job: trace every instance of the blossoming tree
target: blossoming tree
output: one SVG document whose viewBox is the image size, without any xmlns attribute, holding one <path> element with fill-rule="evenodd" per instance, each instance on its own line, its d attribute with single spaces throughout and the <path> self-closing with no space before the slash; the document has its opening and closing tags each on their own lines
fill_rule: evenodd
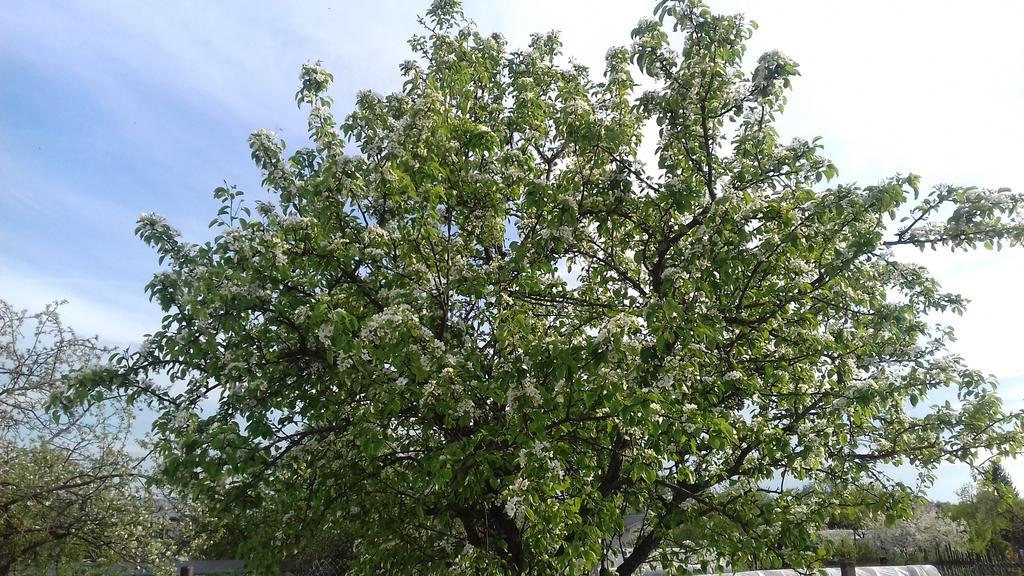
<svg viewBox="0 0 1024 576">
<path fill-rule="evenodd" d="M 359 93 L 354 111 L 337 122 L 328 91 L 332 76 L 317 64 L 303 67 L 297 102 L 308 109 L 311 146 L 289 154 L 270 131 L 252 134 L 251 150 L 275 201 L 248 204 L 233 186 L 215 190 L 224 206 L 211 224 L 217 237 L 200 244 L 186 242 L 159 216 L 143 215 L 136 230 L 167 265 L 147 287 L 167 315 L 144 349 L 121 356 L 119 385 L 133 400 L 152 402 L 161 412 L 155 426 L 168 479 L 251 526 L 247 553 L 253 560 L 277 560 L 326 530 L 352 540 L 355 573 L 635 574 L 645 566 L 679 567 L 701 559 L 775 556 L 776 562 L 807 566 L 821 559 L 814 533 L 832 507 L 856 506 L 895 516 L 910 514 L 916 488 L 885 476 L 890 465 L 912 464 L 926 486 L 940 461 L 971 461 L 976 450 L 1013 451 L 1020 442 L 1020 418 L 1003 412 L 992 382 L 946 351 L 950 330 L 930 324 L 931 314 L 963 310 L 964 300 L 943 291 L 925 269 L 898 259 L 900 247 L 963 249 L 1021 242 L 1020 195 L 951 185 L 920 191 L 917 176 L 896 176 L 869 187 L 834 183 L 837 173 L 816 140 L 783 143 L 773 126 L 798 65 L 772 51 L 744 70 L 744 45 L 754 26 L 739 16 L 715 15 L 697 1 L 658 1 L 654 17 L 636 26 L 631 47 L 610 49 L 603 77 L 562 58 L 557 34 L 537 34 L 522 51 L 509 51 L 502 37 L 484 35 L 464 19 L 455 0 L 437 0 L 422 19 L 427 32 L 409 41 L 416 58 L 403 64 L 404 86 L 395 94 Z M 925 407 L 930 391 L 949 387 L 951 401 Z M 165 389 L 145 382 L 154 372 L 168 373 L 176 385 Z M 829 491 L 787 489 L 803 480 L 831 486 Z"/>
<path fill-rule="evenodd" d="M 50 401 L 64 396 L 64 389 L 71 380 L 100 365 L 108 351 L 93 339 L 80 337 L 61 321 L 57 304 L 31 315 L 0 299 L 0 574 L 6 575 L 14 568 L 20 573 L 82 573 L 86 560 L 98 566 L 113 563 L 147 564 L 155 569 L 175 551 L 172 532 L 166 518 L 154 513 L 153 502 L 144 486 L 140 461 L 126 450 L 132 421 L 123 403 L 95 392 L 79 398 L 80 402 L 64 411 Z"/>
<path fill-rule="evenodd" d="M 863 541 L 878 552 L 892 559 L 907 560 L 929 553 L 951 549 L 962 550 L 967 542 L 966 524 L 951 519 L 940 511 L 936 505 L 930 503 L 916 506 L 913 514 L 890 525 L 877 521 L 868 526 L 863 535 Z"/>
</svg>

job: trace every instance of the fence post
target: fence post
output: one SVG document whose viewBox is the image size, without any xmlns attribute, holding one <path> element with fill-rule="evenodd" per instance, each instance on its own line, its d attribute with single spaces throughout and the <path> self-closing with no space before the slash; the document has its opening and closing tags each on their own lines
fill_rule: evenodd
<svg viewBox="0 0 1024 576">
<path fill-rule="evenodd" d="M 856 566 L 853 560 L 847 559 L 841 559 L 839 562 L 840 572 L 841 576 L 856 576 Z"/>
<path fill-rule="evenodd" d="M 193 576 L 193 568 L 190 566 L 182 566 L 179 572 L 179 576 Z"/>
</svg>

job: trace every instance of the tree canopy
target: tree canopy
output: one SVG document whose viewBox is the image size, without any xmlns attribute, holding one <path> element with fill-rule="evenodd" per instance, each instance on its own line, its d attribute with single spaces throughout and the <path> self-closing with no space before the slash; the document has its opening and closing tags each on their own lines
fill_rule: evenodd
<svg viewBox="0 0 1024 576">
<path fill-rule="evenodd" d="M 740 16 L 715 14 L 697 0 L 663 1 L 632 31 L 632 45 L 609 49 L 603 77 L 563 57 L 557 33 L 536 34 L 524 50 L 510 50 L 502 37 L 480 33 L 454 0 L 435 0 L 423 19 L 424 33 L 409 40 L 415 57 L 400 66 L 405 82 L 396 94 L 359 93 L 353 112 L 336 121 L 328 92 L 333 76 L 318 64 L 304 65 L 296 101 L 308 111 L 310 146 L 291 152 L 268 130 L 252 134 L 250 148 L 274 202 L 245 203 L 243 191 L 225 185 L 213 193 L 224 204 L 211 223 L 215 238 L 191 244 L 160 216 L 142 215 L 136 231 L 166 265 L 146 288 L 167 315 L 142 348 L 118 357 L 119 376 L 105 384 L 161 411 L 154 427 L 167 479 L 251 528 L 244 554 L 269 563 L 328 533 L 353 542 L 353 573 L 536 574 L 603 572 L 634 575 L 647 564 L 676 569 L 720 558 L 741 563 L 755 555 L 799 567 L 821 561 L 815 531 L 836 508 L 854 507 L 893 517 L 910 515 L 918 488 L 887 476 L 893 465 L 913 465 L 927 487 L 941 461 L 973 461 L 976 451 L 1013 452 L 1020 444 L 1020 416 L 1004 412 L 991 380 L 948 351 L 952 331 L 934 323 L 935 314 L 963 311 L 965 300 L 942 290 L 926 269 L 898 258 L 901 247 L 964 249 L 1018 244 L 1024 237 L 1018 193 L 948 185 L 922 190 L 915 175 L 896 175 L 873 185 L 841 184 L 818 139 L 782 141 L 775 126 L 798 66 L 776 51 L 745 67 L 745 45 L 755 26 Z M 933 402 L 928 394 L 948 387 L 950 401 Z M 148 381 L 158 372 L 171 376 L 170 388 Z M 803 482 L 829 489 L 789 490 Z"/>
<path fill-rule="evenodd" d="M 975 470 L 973 482 L 962 487 L 958 493 L 960 499 L 959 503 L 947 506 L 949 515 L 965 524 L 967 529 L 967 545 L 972 551 L 1002 557 L 1017 558 L 1024 548 L 1024 503 L 1001 462 L 993 461 L 986 467 Z"/>
<path fill-rule="evenodd" d="M 61 320 L 57 303 L 31 315 L 0 299 L 0 504 L 0 574 L 8 574 L 13 567 L 23 574 L 29 571 L 81 574 L 87 561 L 99 566 L 119 562 L 152 564 L 169 556 L 172 537 L 166 517 L 157 515 L 152 496 L 144 486 L 140 458 L 131 456 L 127 448 L 132 419 L 123 402 L 105 398 L 101 390 L 90 393 L 73 406 L 62 407 L 51 402 L 62 398 L 73 380 L 100 366 L 110 351 L 99 345 L 96 339 L 80 337 Z"/>
</svg>

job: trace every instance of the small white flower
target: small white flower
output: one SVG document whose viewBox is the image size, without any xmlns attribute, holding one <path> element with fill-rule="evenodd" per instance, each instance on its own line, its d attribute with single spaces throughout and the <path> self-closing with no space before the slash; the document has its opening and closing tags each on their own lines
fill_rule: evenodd
<svg viewBox="0 0 1024 576">
<path fill-rule="evenodd" d="M 176 413 L 173 421 L 173 425 L 177 428 L 183 428 L 188 427 L 192 420 L 193 415 L 189 410 L 181 409 Z"/>
<path fill-rule="evenodd" d="M 281 246 L 275 246 L 273 252 L 275 264 L 282 267 L 288 265 L 288 259 Z"/>
<path fill-rule="evenodd" d="M 458 405 L 455 411 L 458 416 L 463 417 L 468 415 L 472 415 L 475 411 L 475 407 L 472 401 L 468 398 L 464 398 Z"/>
<path fill-rule="evenodd" d="M 522 501 L 522 497 L 515 496 L 515 497 L 510 498 L 506 504 L 505 509 L 506 514 L 511 518 L 515 518 L 518 514 L 520 510 L 520 506 Z"/>
<path fill-rule="evenodd" d="M 329 322 L 325 322 L 319 327 L 317 331 L 317 335 L 320 340 L 325 346 L 329 346 L 331 343 L 331 339 L 333 335 L 333 325 Z"/>
</svg>

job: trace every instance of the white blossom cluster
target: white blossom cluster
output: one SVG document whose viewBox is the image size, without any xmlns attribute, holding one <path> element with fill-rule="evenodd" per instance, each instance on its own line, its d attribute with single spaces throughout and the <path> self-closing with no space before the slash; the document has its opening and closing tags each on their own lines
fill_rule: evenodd
<svg viewBox="0 0 1024 576">
<path fill-rule="evenodd" d="M 527 406 L 533 405 L 534 406 L 539 405 L 542 401 L 541 395 L 532 378 L 526 378 L 521 382 L 510 385 L 507 395 L 507 406 L 510 411 L 516 410 L 524 399 L 528 401 Z"/>
<path fill-rule="evenodd" d="M 291 192 L 295 187 L 295 181 L 282 156 L 284 149 L 283 143 L 278 141 L 275 133 L 265 129 L 260 129 L 249 136 L 250 147 L 254 159 L 263 171 L 266 183 L 271 189 L 281 192 Z"/>
<path fill-rule="evenodd" d="M 152 235 L 166 236 L 176 238 L 181 236 L 180 230 L 170 225 L 164 216 L 154 213 L 142 213 L 138 218 L 137 223 L 139 230 L 139 235 L 145 238 Z"/>
<path fill-rule="evenodd" d="M 525 477 L 520 476 L 516 480 L 514 484 L 507 489 L 505 493 L 506 503 L 505 510 L 507 515 L 511 518 L 519 518 L 524 510 L 524 504 L 526 493 L 530 485 L 529 480 Z"/>
<path fill-rule="evenodd" d="M 597 344 L 602 344 L 616 338 L 621 338 L 627 336 L 632 330 L 638 326 L 638 318 L 624 314 L 618 314 L 607 321 L 602 325 L 592 340 Z"/>
</svg>

